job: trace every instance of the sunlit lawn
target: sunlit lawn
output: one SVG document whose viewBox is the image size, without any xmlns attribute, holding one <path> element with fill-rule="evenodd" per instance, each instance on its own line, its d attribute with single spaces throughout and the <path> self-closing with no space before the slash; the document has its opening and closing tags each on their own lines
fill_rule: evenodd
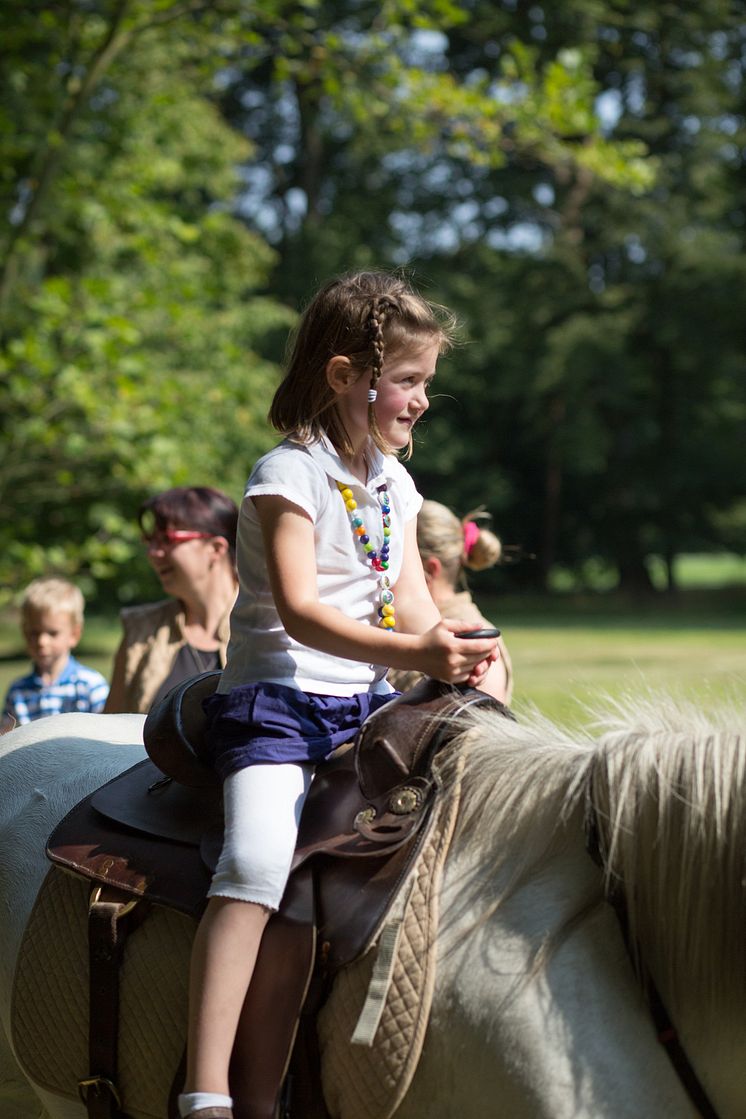
<svg viewBox="0 0 746 1119">
<path fill-rule="evenodd" d="M 746 599 L 742 590 L 727 594 L 691 596 L 678 606 L 656 601 L 643 608 L 612 600 L 550 600 L 543 604 L 513 600 L 483 602 L 485 613 L 502 631 L 512 657 L 515 674 L 514 708 L 518 712 L 533 704 L 552 718 L 573 724 L 584 720 L 584 707 L 607 695 L 634 697 L 646 689 L 665 690 L 707 705 L 727 696 L 746 700 Z"/>
<path fill-rule="evenodd" d="M 635 696 L 646 688 L 664 689 L 708 705 L 729 694 L 746 701 L 746 587 L 727 591 L 691 593 L 672 603 L 661 596 L 644 605 L 626 603 L 616 597 L 479 598 L 483 611 L 502 630 L 514 661 L 515 677 L 514 709 L 518 712 L 533 704 L 553 719 L 576 724 L 584 719 L 583 707 L 606 694 Z M 81 660 L 108 675 L 120 632 L 117 618 L 90 617 L 78 654 Z M 15 622 L 7 617 L 0 621 L 0 691 L 3 697 L 9 681 L 29 669 Z"/>
<path fill-rule="evenodd" d="M 612 630 L 600 627 L 552 628 L 515 624 L 504 629 L 514 663 L 516 683 L 514 705 L 517 711 L 527 704 L 533 704 L 555 719 L 576 722 L 583 718 L 583 707 L 605 694 L 634 696 L 647 688 L 664 689 L 706 704 L 726 695 L 737 695 L 746 700 L 746 624 L 739 630 L 710 627 L 706 629 L 680 629 L 620 627 Z"/>
</svg>

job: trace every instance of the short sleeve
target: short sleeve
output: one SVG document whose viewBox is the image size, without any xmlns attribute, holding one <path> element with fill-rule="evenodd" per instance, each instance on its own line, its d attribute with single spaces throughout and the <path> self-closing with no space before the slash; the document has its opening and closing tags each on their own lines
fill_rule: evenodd
<svg viewBox="0 0 746 1119">
<path fill-rule="evenodd" d="M 295 445 L 280 444 L 276 449 L 258 461 L 248 480 L 244 495 L 244 499 L 265 495 L 280 496 L 303 510 L 315 524 L 326 506 L 329 495 L 329 483 L 326 474 L 303 448 Z"/>
<path fill-rule="evenodd" d="M 398 468 L 395 472 L 396 484 L 399 490 L 401 505 L 405 522 L 409 522 L 417 516 L 423 503 L 423 498 L 417 489 L 413 479 L 407 470 L 400 462 L 396 461 L 394 466 Z"/>
</svg>

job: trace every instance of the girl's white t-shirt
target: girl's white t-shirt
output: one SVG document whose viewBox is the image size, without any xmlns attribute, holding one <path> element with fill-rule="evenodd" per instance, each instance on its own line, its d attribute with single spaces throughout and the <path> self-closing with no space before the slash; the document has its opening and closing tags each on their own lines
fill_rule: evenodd
<svg viewBox="0 0 746 1119">
<path fill-rule="evenodd" d="M 286 633 L 276 610 L 269 583 L 260 525 L 252 497 L 259 495 L 279 495 L 303 510 L 313 521 L 319 598 L 323 604 L 335 607 L 351 618 L 364 624 L 377 625 L 381 575 L 373 570 L 352 529 L 349 514 L 336 483 L 341 481 L 352 489 L 367 532 L 376 552 L 381 548 L 383 532 L 378 486 L 387 485 L 391 507 L 391 532 L 388 576 L 394 586 L 401 571 L 405 524 L 415 518 L 423 501 L 405 467 L 393 456 L 384 456 L 370 443 L 370 478 L 365 485 L 349 472 L 327 439 L 306 446 L 286 439 L 258 461 L 249 478 L 240 512 L 237 541 L 239 592 L 231 617 L 231 633 L 226 664 L 218 690 L 223 694 L 245 683 L 274 682 L 316 694 L 346 696 L 361 692 L 387 693 L 392 690 L 385 680 L 387 667 L 334 657 L 296 642 Z"/>
</svg>

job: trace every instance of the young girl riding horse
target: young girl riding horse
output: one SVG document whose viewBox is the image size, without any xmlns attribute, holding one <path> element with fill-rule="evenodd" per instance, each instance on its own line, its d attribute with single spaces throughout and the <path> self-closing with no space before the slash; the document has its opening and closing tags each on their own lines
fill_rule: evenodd
<svg viewBox="0 0 746 1119">
<path fill-rule="evenodd" d="M 207 701 L 208 742 L 224 784 L 225 840 L 194 945 L 191 974 L 187 1075 L 179 1113 L 194 1119 L 232 1119 L 228 1071 L 235 1032 L 267 919 L 279 906 L 287 880 L 301 812 L 315 766 L 356 733 L 364 719 L 396 694 L 386 682 L 387 668 L 415 669 L 446 682 L 478 685 L 498 653 L 494 638 L 460 639 L 465 623 L 442 620 L 427 588 L 416 542 L 416 518 L 422 500 L 395 452 L 412 449 L 412 429 L 425 411 L 438 357 L 451 345 L 452 319 L 395 276 L 373 272 L 342 277 L 326 285 L 307 307 L 298 329 L 288 371 L 273 400 L 269 418 L 284 440 L 256 464 L 247 485 L 238 528 L 239 595 L 232 614 L 228 659 L 217 693 Z"/>
</svg>

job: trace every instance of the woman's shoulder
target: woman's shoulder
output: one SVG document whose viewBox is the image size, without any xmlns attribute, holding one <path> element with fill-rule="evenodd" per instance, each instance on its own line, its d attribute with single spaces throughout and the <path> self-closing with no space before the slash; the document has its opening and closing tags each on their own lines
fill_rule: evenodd
<svg viewBox="0 0 746 1119">
<path fill-rule="evenodd" d="M 447 619 L 471 624 L 476 627 L 491 626 L 492 623 L 485 619 L 468 591 L 456 592 L 447 601 L 439 603 L 441 615 Z"/>
<path fill-rule="evenodd" d="M 169 598 L 153 603 L 140 604 L 123 608 L 120 613 L 121 621 L 124 629 L 129 635 L 150 633 L 166 624 L 172 624 L 182 611 L 182 607 L 178 600 Z"/>
</svg>

